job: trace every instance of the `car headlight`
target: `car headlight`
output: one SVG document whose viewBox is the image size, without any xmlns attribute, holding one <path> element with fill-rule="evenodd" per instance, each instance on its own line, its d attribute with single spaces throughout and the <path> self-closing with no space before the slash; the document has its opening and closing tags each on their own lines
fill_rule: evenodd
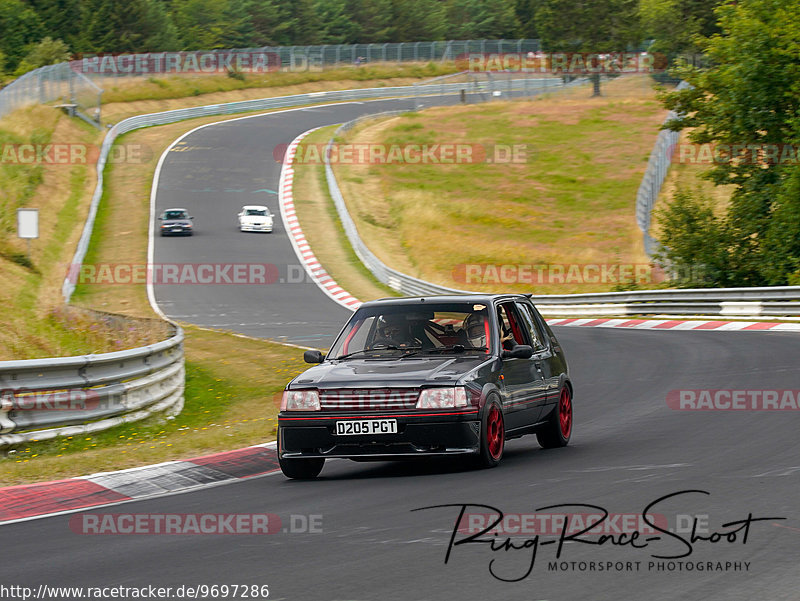
<svg viewBox="0 0 800 601">
<path fill-rule="evenodd" d="M 280 410 L 283 411 L 320 411 L 320 406 L 319 395 L 316 390 L 284 390 Z"/>
<path fill-rule="evenodd" d="M 467 395 L 464 387 L 456 387 L 452 388 L 433 388 L 423 389 L 415 406 L 419 409 L 436 409 L 461 408 L 467 406 Z"/>
</svg>

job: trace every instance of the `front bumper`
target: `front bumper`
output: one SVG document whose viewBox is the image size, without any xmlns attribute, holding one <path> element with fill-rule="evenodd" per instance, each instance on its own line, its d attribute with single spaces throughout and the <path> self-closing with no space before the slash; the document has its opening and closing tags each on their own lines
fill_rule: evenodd
<svg viewBox="0 0 800 601">
<path fill-rule="evenodd" d="M 242 224 L 239 229 L 244 232 L 246 231 L 257 232 L 268 232 L 266 233 L 272 232 L 274 226 L 270 225 L 262 225 Z"/>
<path fill-rule="evenodd" d="M 192 228 L 182 227 L 169 227 L 167 228 L 161 228 L 161 236 L 174 235 L 192 235 Z"/>
<path fill-rule="evenodd" d="M 279 415 L 278 439 L 281 458 L 306 457 L 339 457 L 344 458 L 375 457 L 396 458 L 425 455 L 444 455 L 478 453 L 480 448 L 480 421 L 477 409 L 465 412 L 445 411 L 441 412 L 399 413 L 389 411 L 378 414 L 361 414 L 345 413 L 309 415 L 297 412 L 284 412 Z M 336 422 L 347 420 L 380 419 L 396 419 L 398 432 L 394 434 L 371 434 L 339 436 L 335 434 Z"/>
</svg>

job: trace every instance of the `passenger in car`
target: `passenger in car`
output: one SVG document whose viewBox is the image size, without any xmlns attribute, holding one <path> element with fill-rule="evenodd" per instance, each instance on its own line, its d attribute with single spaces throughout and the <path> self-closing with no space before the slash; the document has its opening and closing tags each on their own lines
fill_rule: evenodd
<svg viewBox="0 0 800 601">
<path fill-rule="evenodd" d="M 501 345 L 504 350 L 511 350 L 518 344 L 513 335 L 512 328 L 507 324 L 503 314 L 503 308 L 498 306 L 497 311 L 498 319 L 498 323 L 500 327 L 500 338 Z"/>
</svg>

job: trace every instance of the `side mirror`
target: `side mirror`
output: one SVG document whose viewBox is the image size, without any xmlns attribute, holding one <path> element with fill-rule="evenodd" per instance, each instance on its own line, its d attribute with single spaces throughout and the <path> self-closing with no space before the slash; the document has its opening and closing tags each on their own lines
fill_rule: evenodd
<svg viewBox="0 0 800 601">
<path fill-rule="evenodd" d="M 161 217 L 160 215 L 158 218 L 159 221 L 162 221 L 163 219 L 162 215 Z"/>
<path fill-rule="evenodd" d="M 193 216 L 189 216 L 189 219 L 192 220 L 195 218 Z"/>
<path fill-rule="evenodd" d="M 324 359 L 324 355 L 318 350 L 308 350 L 304 352 L 303 358 L 304 358 L 305 363 L 316 364 L 322 363 Z"/>
<path fill-rule="evenodd" d="M 501 357 L 505 359 L 512 358 L 527 359 L 533 356 L 533 348 L 529 345 L 517 345 L 511 350 L 503 350 L 501 356 Z"/>
</svg>

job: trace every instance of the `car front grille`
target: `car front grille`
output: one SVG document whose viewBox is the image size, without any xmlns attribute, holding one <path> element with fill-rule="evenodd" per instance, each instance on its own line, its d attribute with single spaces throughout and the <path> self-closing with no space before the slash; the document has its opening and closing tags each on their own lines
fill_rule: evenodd
<svg viewBox="0 0 800 601">
<path fill-rule="evenodd" d="M 357 388 L 353 389 L 329 389 L 319 390 L 321 409 L 330 411 L 341 410 L 407 410 L 415 408 L 420 392 L 419 388 Z"/>
</svg>

